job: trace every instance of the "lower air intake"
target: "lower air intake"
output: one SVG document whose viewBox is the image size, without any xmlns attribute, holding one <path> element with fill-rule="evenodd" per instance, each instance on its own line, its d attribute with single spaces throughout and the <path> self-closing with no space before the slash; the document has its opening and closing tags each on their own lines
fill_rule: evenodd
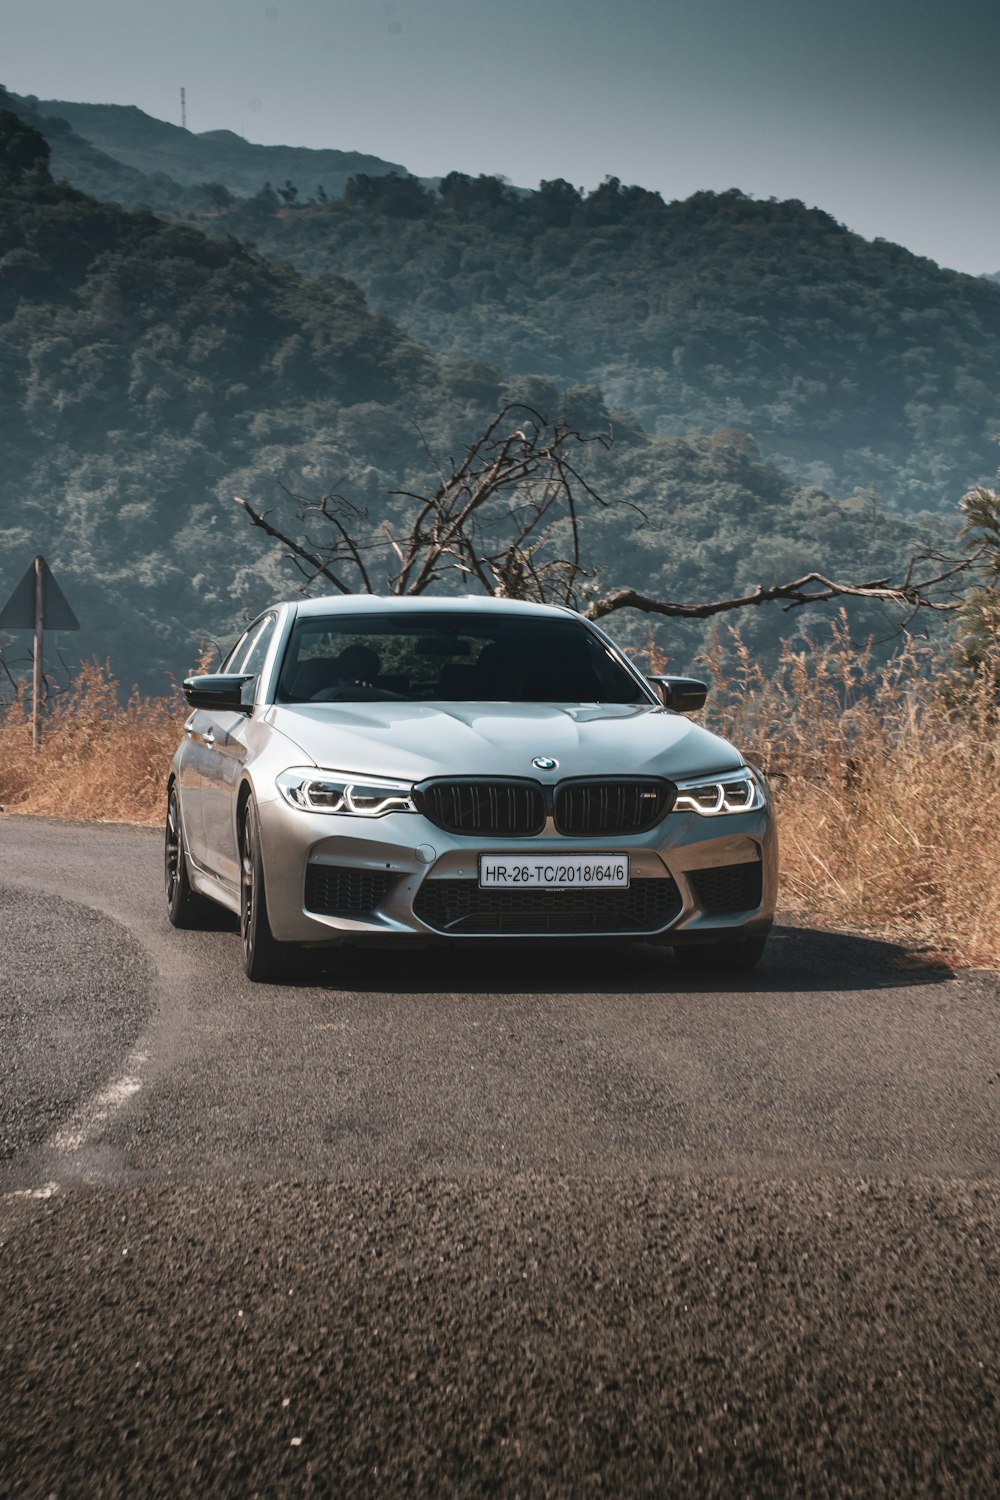
<svg viewBox="0 0 1000 1500">
<path fill-rule="evenodd" d="M 670 878 L 634 880 L 628 889 L 518 890 L 481 889 L 473 879 L 426 879 L 413 902 L 415 914 L 434 930 L 453 935 L 603 935 L 655 933 L 677 916 L 682 904 L 678 888 Z"/>
<path fill-rule="evenodd" d="M 698 906 L 704 913 L 719 914 L 748 910 L 759 906 L 762 898 L 762 866 L 759 860 L 736 865 L 688 872 L 688 878 L 693 888 Z"/>
<path fill-rule="evenodd" d="M 311 863 L 307 868 L 305 901 L 306 909 L 324 915 L 362 916 L 374 911 L 388 892 L 392 877 L 386 872 Z"/>
</svg>

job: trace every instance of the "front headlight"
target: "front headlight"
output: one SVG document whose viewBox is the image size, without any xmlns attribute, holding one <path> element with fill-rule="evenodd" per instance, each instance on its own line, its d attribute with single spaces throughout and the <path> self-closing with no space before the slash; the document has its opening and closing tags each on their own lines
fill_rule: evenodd
<svg viewBox="0 0 1000 1500">
<path fill-rule="evenodd" d="M 293 806 L 307 811 L 366 817 L 378 817 L 390 812 L 416 812 L 412 797 L 412 783 L 314 768 L 291 768 L 278 775 L 276 783 L 282 796 Z"/>
<path fill-rule="evenodd" d="M 749 767 L 713 777 L 681 780 L 676 783 L 677 795 L 672 808 L 673 812 L 693 811 L 707 817 L 757 810 L 765 805 L 766 797 L 763 782 Z"/>
</svg>

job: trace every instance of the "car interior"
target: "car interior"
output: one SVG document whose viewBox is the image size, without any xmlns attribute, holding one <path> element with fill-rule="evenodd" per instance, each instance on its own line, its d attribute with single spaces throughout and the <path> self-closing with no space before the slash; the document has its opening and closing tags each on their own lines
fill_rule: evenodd
<svg viewBox="0 0 1000 1500">
<path fill-rule="evenodd" d="M 405 635 L 398 630 L 379 630 L 380 620 L 366 621 L 363 639 L 354 621 L 349 635 L 332 620 L 304 619 L 293 630 L 279 679 L 278 700 L 286 703 L 391 700 L 470 702 L 641 702 L 642 690 L 595 636 L 573 621 L 504 621 L 503 628 L 492 632 L 482 619 L 460 633 L 445 616 L 445 629 L 431 621 L 422 630 L 410 623 Z"/>
</svg>

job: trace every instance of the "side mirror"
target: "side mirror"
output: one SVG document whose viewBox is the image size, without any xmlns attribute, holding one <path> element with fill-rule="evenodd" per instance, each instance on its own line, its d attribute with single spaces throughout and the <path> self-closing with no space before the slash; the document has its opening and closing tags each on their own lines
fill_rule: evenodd
<svg viewBox="0 0 1000 1500">
<path fill-rule="evenodd" d="M 684 714 L 698 711 L 704 706 L 708 692 L 708 685 L 702 681 L 692 678 L 676 676 L 652 676 L 648 680 L 655 685 L 664 706 L 676 712 Z"/>
<path fill-rule="evenodd" d="M 250 713 L 253 704 L 244 702 L 243 691 L 246 685 L 254 681 L 254 675 L 217 673 L 191 677 L 184 680 L 183 689 L 187 701 L 192 708 Z"/>
</svg>

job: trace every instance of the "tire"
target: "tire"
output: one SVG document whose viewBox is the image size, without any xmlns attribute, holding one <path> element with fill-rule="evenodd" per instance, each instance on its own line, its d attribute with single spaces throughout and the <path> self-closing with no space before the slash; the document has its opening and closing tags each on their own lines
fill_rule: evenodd
<svg viewBox="0 0 1000 1500">
<path fill-rule="evenodd" d="M 202 929 L 213 925 L 215 913 L 212 903 L 194 891 L 189 878 L 176 784 L 172 783 L 168 793 L 164 843 L 164 877 L 168 919 L 175 928 L 190 930 Z"/>
<path fill-rule="evenodd" d="M 737 972 L 752 970 L 762 960 L 766 947 L 767 939 L 766 935 L 727 939 L 714 943 L 675 945 L 674 950 L 675 960 L 680 968 L 690 973 Z"/>
<path fill-rule="evenodd" d="M 246 804 L 241 834 L 240 861 L 240 927 L 244 968 L 247 975 L 253 982 L 268 982 L 294 976 L 298 951 L 295 945 L 280 943 L 273 936 L 268 919 L 261 849 L 259 818 L 252 796 Z"/>
</svg>

